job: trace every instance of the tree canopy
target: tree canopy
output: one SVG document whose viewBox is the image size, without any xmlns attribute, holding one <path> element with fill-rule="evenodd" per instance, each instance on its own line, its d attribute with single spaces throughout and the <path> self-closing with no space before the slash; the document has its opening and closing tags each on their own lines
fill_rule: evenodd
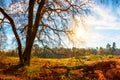
<svg viewBox="0 0 120 80">
<path fill-rule="evenodd" d="M 8 25 L 10 27 L 14 34 L 16 41 L 18 45 L 18 52 L 21 64 L 28 65 L 30 64 L 30 59 L 32 47 L 34 43 L 35 40 L 39 41 L 41 45 L 45 46 L 46 45 L 51 45 L 52 42 L 52 45 L 59 45 L 63 43 L 63 36 L 65 36 L 70 33 L 72 32 L 69 30 L 70 26 L 68 26 L 68 24 L 70 20 L 70 18 L 74 18 L 75 15 L 82 15 L 86 13 L 89 9 L 92 2 L 92 0 L 8 0 L 7 4 L 5 0 L 1 0 L 0 3 L 0 28 L 4 29 L 4 25 Z M 25 47 L 25 50 L 23 51 L 22 52 L 22 47 Z"/>
</svg>

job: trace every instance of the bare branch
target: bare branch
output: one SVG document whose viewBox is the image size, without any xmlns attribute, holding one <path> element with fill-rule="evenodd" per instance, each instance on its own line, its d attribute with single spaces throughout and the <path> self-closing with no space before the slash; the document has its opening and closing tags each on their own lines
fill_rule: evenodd
<svg viewBox="0 0 120 80">
<path fill-rule="evenodd" d="M 18 44 L 18 49 L 20 58 L 22 58 L 22 45 L 18 34 L 16 30 L 16 27 L 12 18 L 0 7 L 0 11 L 4 16 L 4 17 L 8 19 L 11 25 L 13 31 Z"/>
</svg>

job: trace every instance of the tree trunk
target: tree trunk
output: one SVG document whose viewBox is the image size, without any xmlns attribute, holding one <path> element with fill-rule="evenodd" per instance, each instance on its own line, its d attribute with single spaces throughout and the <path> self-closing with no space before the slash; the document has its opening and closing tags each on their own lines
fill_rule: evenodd
<svg viewBox="0 0 120 80">
<path fill-rule="evenodd" d="M 18 47 L 18 52 L 20 64 L 23 65 L 24 61 L 23 62 L 22 51 L 20 47 Z"/>
<path fill-rule="evenodd" d="M 32 37 L 27 43 L 26 41 L 26 46 L 25 50 L 23 54 L 24 65 L 25 65 L 29 66 L 30 64 L 30 60 L 31 56 L 32 46 L 34 42 L 34 39 Z"/>
<path fill-rule="evenodd" d="M 35 0 L 30 0 L 29 6 L 30 4 L 29 8 L 29 12 L 28 19 L 29 19 L 28 24 L 28 28 L 26 40 L 26 46 L 25 50 L 23 54 L 24 61 L 24 65 L 30 66 L 28 65 L 30 65 L 30 61 L 32 48 L 36 34 L 39 26 L 40 21 L 41 21 L 44 14 L 44 10 L 43 12 L 44 8 L 45 10 L 44 5 L 46 0 L 42 0 L 39 5 L 37 11 L 34 26 L 33 23 L 33 12 L 34 2 L 33 1 Z"/>
<path fill-rule="evenodd" d="M 31 52 L 31 48 L 29 47 L 30 48 L 26 48 L 24 52 L 23 58 L 24 62 L 24 66 L 25 65 L 29 66 L 30 64 L 30 60 Z"/>
<path fill-rule="evenodd" d="M 34 8 L 35 0 L 30 0 L 29 2 L 28 15 L 28 28 L 26 38 L 26 45 L 23 55 L 24 65 L 25 65 L 29 66 L 30 64 L 30 59 L 32 48 L 32 44 L 33 46 L 34 38 L 33 40 L 31 35 L 32 35 L 33 24 L 33 20 Z"/>
</svg>

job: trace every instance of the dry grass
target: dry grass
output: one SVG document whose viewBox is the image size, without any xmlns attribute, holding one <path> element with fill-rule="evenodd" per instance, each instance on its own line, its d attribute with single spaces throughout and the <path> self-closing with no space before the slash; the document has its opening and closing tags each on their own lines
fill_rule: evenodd
<svg viewBox="0 0 120 80">
<path fill-rule="evenodd" d="M 0 58 L 0 79 L 20 80 L 20 79 L 24 80 L 28 79 L 31 80 L 35 79 L 40 80 L 77 80 L 79 79 L 84 80 L 88 80 L 92 79 L 97 80 L 119 80 L 120 78 L 118 75 L 120 74 L 120 57 L 118 56 L 112 56 L 110 55 L 108 56 L 92 55 L 84 57 L 70 58 L 59 59 L 41 58 L 37 58 L 33 57 L 31 60 L 31 64 L 29 67 L 19 68 L 14 66 L 17 66 L 19 59 L 16 57 L 7 57 L 6 55 L 2 55 Z M 84 63 L 83 65 L 80 61 L 83 61 Z M 53 68 L 56 67 L 57 65 L 57 68 Z M 77 65 L 77 69 L 76 67 Z"/>
</svg>

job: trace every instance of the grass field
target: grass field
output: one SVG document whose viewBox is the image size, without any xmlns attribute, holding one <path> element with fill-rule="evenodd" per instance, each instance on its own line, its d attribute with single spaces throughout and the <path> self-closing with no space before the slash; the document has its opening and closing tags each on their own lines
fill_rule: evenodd
<svg viewBox="0 0 120 80">
<path fill-rule="evenodd" d="M 119 74 L 120 76 L 120 56 L 116 56 L 110 55 L 106 56 L 96 55 L 83 56 L 70 58 L 57 59 L 43 58 L 39 58 L 33 57 L 31 60 L 31 64 L 30 66 L 22 67 L 22 68 L 18 66 L 19 59 L 16 57 L 10 57 L 3 55 L 1 55 L 0 58 L 0 79 L 13 80 L 118 80 L 120 79 Z"/>
</svg>

